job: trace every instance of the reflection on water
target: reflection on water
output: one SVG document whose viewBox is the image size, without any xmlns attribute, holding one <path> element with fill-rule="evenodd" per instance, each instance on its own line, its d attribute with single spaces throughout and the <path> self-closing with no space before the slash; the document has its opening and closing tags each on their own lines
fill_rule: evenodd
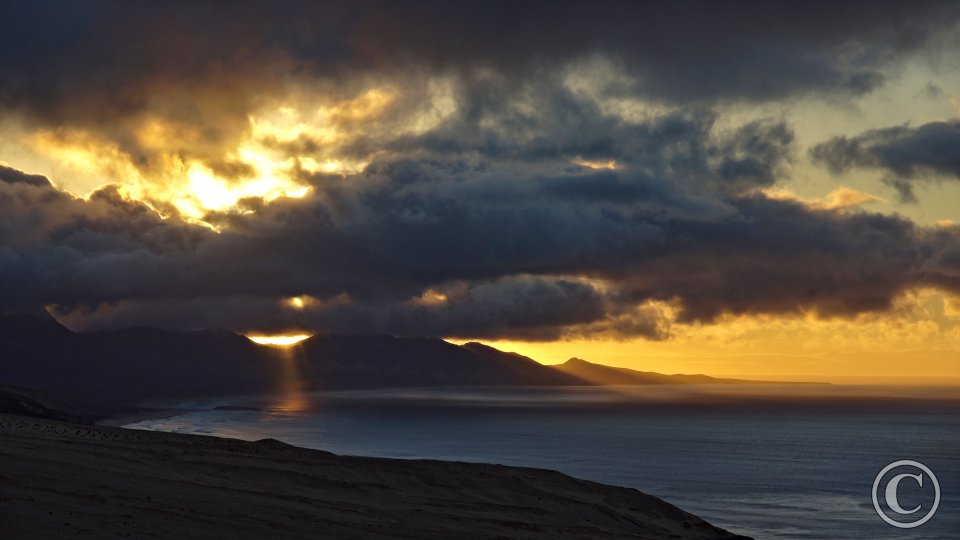
<svg viewBox="0 0 960 540">
<path fill-rule="evenodd" d="M 960 392 L 957 388 L 853 387 L 708 387 L 687 387 L 419 389 L 308 393 L 292 392 L 282 399 L 252 396 L 190 404 L 203 410 L 173 418 L 143 422 L 134 427 L 255 439 L 273 437 L 293 444 L 346 454 L 491 462 L 553 469 L 596 481 L 632 487 L 663 498 L 728 529 L 762 539 L 905 538 L 901 531 L 882 523 L 871 506 L 870 491 L 875 474 L 886 464 L 899 459 L 917 459 L 935 471 L 944 490 L 941 508 L 932 521 L 910 532 L 910 539 L 954 538 L 960 527 Z M 260 406 L 260 411 L 211 411 L 216 405 Z"/>
<path fill-rule="evenodd" d="M 294 362 L 289 385 L 285 382 L 282 394 L 289 394 L 301 403 L 300 410 L 322 407 L 335 402 L 420 404 L 430 406 L 470 405 L 480 407 L 501 407 L 624 406 L 629 407 L 714 405 L 772 407 L 805 404 L 811 406 L 827 407 L 839 404 L 857 404 L 870 405 L 921 402 L 960 402 L 960 387 L 938 386 L 907 387 L 903 386 L 836 385 L 809 384 L 787 385 L 685 385 L 546 387 L 415 388 L 302 392 L 303 385 Z M 263 402 L 263 396 L 249 398 L 237 397 L 229 401 Z"/>
<path fill-rule="evenodd" d="M 278 392 L 273 396 L 269 397 L 265 408 L 285 413 L 293 413 L 307 410 L 310 406 L 310 400 L 304 390 L 304 378 L 301 373 L 300 362 L 302 354 L 300 347 L 292 346 L 278 349 L 279 357 L 281 362 Z"/>
</svg>

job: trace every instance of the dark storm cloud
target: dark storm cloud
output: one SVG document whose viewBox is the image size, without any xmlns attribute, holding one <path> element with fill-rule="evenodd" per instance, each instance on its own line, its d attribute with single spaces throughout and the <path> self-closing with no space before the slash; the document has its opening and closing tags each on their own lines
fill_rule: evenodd
<svg viewBox="0 0 960 540">
<path fill-rule="evenodd" d="M 960 121 L 926 123 L 917 127 L 901 126 L 868 131 L 853 137 L 837 137 L 811 148 L 811 154 L 814 159 L 826 164 L 833 172 L 838 173 L 855 167 L 879 169 L 887 173 L 885 181 L 897 189 L 904 200 L 914 200 L 913 182 L 945 178 L 960 181 Z"/>
<path fill-rule="evenodd" d="M 440 2 L 154 2 L 98 0 L 83 2 L 6 2 L 0 24 L 0 114 L 22 116 L 28 129 L 48 129 L 55 139 L 84 133 L 118 150 L 148 177 L 174 158 L 199 161 L 227 179 L 249 178 L 252 169 L 229 155 L 250 132 L 250 115 L 269 107 L 278 107 L 293 89 L 310 88 L 331 100 L 354 98 L 371 80 L 409 83 L 411 79 L 449 76 L 457 81 L 456 99 L 465 123 L 493 105 L 483 96 L 511 93 L 530 85 L 538 89 L 533 100 L 545 99 L 559 107 L 553 121 L 563 123 L 564 113 L 583 118 L 585 104 L 542 94 L 572 65 L 602 58 L 623 75 L 596 88 L 602 98 L 640 98 L 671 105 L 710 107 L 717 103 L 779 100 L 801 95 L 855 96 L 875 89 L 907 56 L 937 52 L 960 21 L 960 6 L 950 2 L 735 3 L 697 2 Z M 566 140 L 562 149 L 548 135 L 527 152 L 577 151 L 586 159 L 618 152 L 618 133 L 599 136 L 605 126 L 587 122 L 576 128 L 583 138 Z M 730 161 L 724 174 L 767 181 L 769 173 L 749 161 Z M 527 118 L 517 113 L 502 121 L 504 129 L 524 133 Z M 503 140 L 489 138 L 490 151 L 512 152 Z M 433 145 L 455 143 L 442 132 L 431 134 Z M 366 148 L 356 145 L 354 152 L 382 150 L 373 139 Z M 143 135 L 159 125 L 161 136 L 144 139 Z M 315 151 L 317 142 L 306 138 L 298 143 Z"/>
<path fill-rule="evenodd" d="M 681 102 L 722 99 L 774 99 L 812 90 L 864 93 L 883 81 L 884 66 L 956 27 L 960 8 L 952 2 L 734 2 L 501 2 L 461 3 L 434 1 L 410 2 L 141 2 L 107 1 L 75 2 L 71 1 L 6 2 L 0 26 L 0 104 L 23 108 L 51 123 L 105 123 L 153 109 L 188 124 L 210 119 L 206 138 L 215 139 L 231 127 L 222 120 L 244 112 L 263 94 L 292 79 L 342 76 L 350 72 L 395 71 L 414 64 L 440 70 L 485 66 L 519 75 L 594 53 L 610 56 L 637 78 L 637 83 L 610 90 Z M 206 100 L 212 93 L 232 99 Z"/>
<path fill-rule="evenodd" d="M 772 185 L 794 155 L 794 133 L 782 120 L 764 119 L 726 130 L 717 129 L 719 113 L 704 107 L 678 108 L 640 120 L 629 120 L 566 88 L 558 77 L 546 76 L 536 81 L 526 81 L 518 88 L 509 82 L 471 81 L 459 97 L 458 109 L 428 132 L 416 135 L 369 135 L 341 148 L 346 154 L 359 158 L 372 155 L 378 150 L 413 158 L 375 161 L 367 172 L 389 178 L 392 188 L 414 196 L 416 182 L 435 173 L 440 177 L 463 178 L 463 182 L 435 183 L 453 198 L 467 196 L 508 201 L 536 190 L 542 196 L 588 202 L 668 204 L 676 210 L 686 202 L 694 213 L 712 205 L 710 194 L 729 194 Z M 590 169 L 590 163 L 613 166 L 616 170 Z M 517 174 L 530 177 L 533 182 L 515 182 Z"/>
<path fill-rule="evenodd" d="M 538 94 L 540 101 L 536 113 L 516 114 L 501 103 L 494 103 L 488 96 L 484 111 L 499 111 L 506 120 L 456 117 L 425 136 L 392 146 L 400 151 L 474 152 L 493 159 L 532 162 L 579 158 L 589 161 L 612 161 L 653 178 L 668 175 L 675 179 L 710 181 L 732 190 L 743 187 L 757 187 L 773 183 L 777 170 L 790 155 L 794 136 L 786 124 L 769 121 L 752 123 L 737 129 L 731 136 L 718 140 L 711 136 L 718 115 L 706 109 L 680 110 L 643 122 L 629 122 L 600 112 L 595 105 L 576 101 L 569 96 L 551 100 L 545 92 Z"/>
<path fill-rule="evenodd" d="M 114 143 L 138 165 L 149 167 L 155 151 L 137 138 L 137 129 L 152 119 L 161 119 L 171 127 L 165 143 L 181 155 L 202 158 L 215 167 L 222 162 L 225 149 L 248 129 L 247 115 L 283 88 L 281 83 L 300 76 L 322 76 L 339 65 L 345 54 L 344 32 L 350 30 L 348 8 L 341 4 L 233 2 L 172 2 L 168 3 L 109 1 L 76 2 L 43 0 L 39 2 L 5 2 L 0 20 L 0 105 L 5 113 L 17 112 L 42 127 L 89 130 Z"/>
<path fill-rule="evenodd" d="M 28 174 L 21 171 L 0 165 L 0 181 L 5 182 L 10 184 L 21 183 L 37 186 L 50 186 L 49 179 L 41 175 Z"/>
<path fill-rule="evenodd" d="M 356 302 L 344 297 L 337 297 L 296 310 L 272 298 L 235 296 L 227 297 L 166 298 L 117 302 L 91 311 L 65 309 L 59 314 L 65 322 L 80 330 L 98 330 L 134 325 L 160 326 L 176 328 L 225 327 L 236 329 L 255 329 L 261 332 L 289 332 L 293 329 L 339 333 L 386 333 L 403 335 L 462 336 L 481 338 L 512 338 L 547 340 L 561 338 L 567 327 L 602 321 L 606 316 L 604 299 L 594 288 L 580 282 L 559 278 L 512 277 L 481 283 L 455 282 L 438 288 L 445 296 L 445 300 L 403 300 L 368 302 Z"/>
<path fill-rule="evenodd" d="M 671 239 L 670 247 L 631 267 L 628 274 L 617 274 L 613 277 L 621 282 L 621 292 L 632 300 L 680 298 L 682 303 L 681 321 L 699 320 L 708 321 L 723 313 L 788 313 L 810 308 L 823 316 L 845 315 L 887 309 L 898 292 L 925 282 L 927 269 L 923 265 L 933 252 L 939 252 L 957 241 L 955 236 L 934 241 L 907 220 L 875 214 L 813 211 L 796 203 L 776 201 L 757 196 L 730 201 L 737 210 L 723 220 L 671 220 L 664 225 Z"/>
<path fill-rule="evenodd" d="M 957 22 L 958 6 L 947 3 L 906 4 L 894 2 L 807 2 L 785 3 L 755 2 L 601 2 L 586 4 L 579 2 L 489 2 L 467 5 L 445 2 L 385 3 L 359 25 L 362 58 L 388 62 L 399 57 L 423 59 L 440 66 L 487 62 L 513 70 L 526 70 L 543 62 L 597 52 L 617 57 L 640 79 L 636 86 L 622 89 L 666 100 L 772 99 L 810 90 L 836 90 L 853 93 L 865 93 L 883 81 L 882 66 L 902 53 L 914 50 L 942 31 L 951 29 Z"/>
<path fill-rule="evenodd" d="M 301 175 L 315 190 L 303 199 L 246 200 L 240 209 L 205 215 L 220 231 L 185 220 L 173 209 L 127 199 L 110 185 L 81 200 L 57 189 L 44 178 L 0 167 L 0 311 L 50 306 L 77 328 L 110 328 L 132 324 L 188 328 L 228 326 L 238 331 L 323 330 L 527 339 L 604 335 L 667 338 L 672 320 L 665 303 L 679 309 L 679 322 L 712 321 L 722 314 L 815 312 L 826 317 L 886 309 L 901 291 L 928 284 L 960 292 L 960 234 L 956 229 L 927 230 L 901 218 L 853 211 L 818 210 L 759 194 L 777 182 L 795 152 L 793 132 L 776 118 L 721 129 L 717 102 L 768 100 L 816 92 L 847 96 L 873 90 L 903 56 L 919 51 L 956 26 L 958 6 L 950 3 L 640 3 L 253 3 L 27 2 L 10 5 L 0 21 L 0 106 L 38 126 L 86 131 L 115 144 L 138 165 L 150 166 L 152 149 L 138 137 L 139 129 L 156 118 L 173 126 L 160 138 L 165 150 L 182 159 L 198 158 L 223 176 L 241 177 L 252 173 L 227 155 L 249 127 L 247 115 L 294 84 L 311 86 L 348 100 L 365 91 L 364 76 L 415 86 L 417 77 L 452 76 L 455 109 L 427 130 L 391 129 L 391 121 L 433 97 L 426 91 L 400 101 L 337 145 L 338 156 L 371 162 L 359 174 Z M 566 70 L 580 61 L 623 71 L 584 94 L 566 84 Z M 876 142 L 859 138 L 836 143 L 840 157 L 838 168 L 868 163 Z M 603 108 L 607 97 L 658 102 L 635 118 Z M 322 150 L 307 134 L 294 141 L 266 141 L 293 156 Z M 283 297 L 311 296 L 301 310 L 283 304 Z M 889 140 L 910 147 L 900 135 Z"/>
<path fill-rule="evenodd" d="M 897 294 L 940 272 L 925 263 L 956 241 L 952 236 L 934 239 L 905 219 L 869 214 L 814 211 L 799 204 L 756 196 L 726 198 L 723 209 L 699 216 L 667 208 L 615 203 L 585 205 L 579 197 L 567 200 L 545 199 L 536 193 L 525 199 L 516 198 L 505 208 L 476 197 L 451 199 L 440 189 L 432 193 L 378 199 L 386 195 L 377 190 L 377 206 L 371 207 L 376 218 L 364 222 L 363 241 L 373 267 L 385 269 L 397 285 L 454 277 L 461 279 L 487 279 L 503 273 L 554 273 L 584 275 L 609 281 L 615 287 L 609 300 L 629 305 L 652 299 L 680 301 L 683 320 L 712 320 L 721 313 L 789 313 L 811 308 L 824 315 L 847 315 L 886 308 Z"/>
<path fill-rule="evenodd" d="M 174 219 L 164 220 L 106 189 L 84 202 L 43 186 L 0 183 L 0 231 L 28 230 L 30 239 L 5 233 L 0 251 L 0 282 L 6 310 L 51 303 L 80 329 L 137 323 L 185 327 L 230 326 L 237 329 L 291 329 L 546 339 L 567 335 L 643 335 L 661 339 L 669 334 L 669 320 L 655 309 L 641 307 L 650 300 L 672 301 L 680 310 L 679 321 L 711 321 L 723 313 L 795 313 L 809 309 L 823 316 L 845 316 L 888 308 L 896 294 L 926 284 L 960 292 L 957 230 L 924 230 L 903 219 L 875 214 L 812 210 L 797 203 L 750 195 L 727 195 L 712 214 L 692 215 L 683 208 L 673 212 L 667 201 L 658 207 L 542 196 L 541 188 L 511 194 L 510 205 L 485 197 L 455 195 L 449 188 L 467 182 L 475 172 L 458 169 L 455 175 L 436 165 L 411 173 L 410 163 L 400 168 L 374 167 L 340 191 L 267 205 L 254 214 L 234 214 L 221 234 Z M 282 304 L 281 298 L 306 294 L 317 298 L 298 311 Z M 517 177 L 515 183 L 549 183 L 549 179 Z"/>
</svg>

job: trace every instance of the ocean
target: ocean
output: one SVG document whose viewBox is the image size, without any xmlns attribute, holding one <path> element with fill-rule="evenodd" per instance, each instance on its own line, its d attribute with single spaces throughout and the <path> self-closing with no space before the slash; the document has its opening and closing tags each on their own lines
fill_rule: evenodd
<svg viewBox="0 0 960 540">
<path fill-rule="evenodd" d="M 257 440 L 269 437 L 300 446 L 353 455 L 471 461 L 553 469 L 585 479 L 634 488 L 662 498 L 731 531 L 761 539 L 960 539 L 960 389 L 943 387 L 807 386 L 717 386 L 414 389 L 309 393 L 279 396 L 240 396 L 228 399 L 183 401 L 174 405 L 192 411 L 168 418 L 138 422 L 127 427 Z M 926 465 L 938 480 L 942 495 L 935 515 L 922 526 L 908 530 L 886 524 L 877 514 L 871 496 L 874 480 L 884 466 L 897 460 L 914 460 Z M 921 487 L 912 479 L 900 482 L 900 501 L 905 510 L 920 505 L 919 516 L 932 506 L 931 480 Z"/>
</svg>

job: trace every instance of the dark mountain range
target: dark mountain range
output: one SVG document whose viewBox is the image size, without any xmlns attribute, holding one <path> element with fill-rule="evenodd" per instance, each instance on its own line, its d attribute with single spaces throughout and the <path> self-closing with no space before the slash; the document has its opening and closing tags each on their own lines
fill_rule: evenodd
<svg viewBox="0 0 960 540">
<path fill-rule="evenodd" d="M 73 333 L 49 317 L 13 315 L 0 317 L 0 383 L 38 389 L 75 403 L 127 401 L 141 399 L 264 391 L 280 376 L 280 365 L 274 360 L 275 352 L 250 342 L 247 338 L 226 331 L 209 331 L 185 333 L 136 328 L 107 333 Z"/>
<path fill-rule="evenodd" d="M 460 346 L 435 338 L 400 338 L 389 336 L 346 335 L 317 336 L 302 341 L 298 346 L 277 352 L 294 357 L 309 386 L 327 388 L 364 388 L 430 386 L 547 385 L 576 385 L 585 383 L 576 377 L 561 373 L 525 357 L 504 352 L 476 343 Z"/>
<path fill-rule="evenodd" d="M 667 375 L 610 367 L 575 359 L 558 366 L 545 366 L 527 357 L 474 342 L 458 346 L 437 338 L 401 338 L 379 335 L 317 335 L 289 348 L 268 347 L 226 330 L 178 332 L 147 328 L 135 328 L 103 333 L 73 333 L 48 316 L 0 315 L 0 383 L 36 389 L 75 403 L 113 403 L 174 398 L 283 391 L 295 385 L 298 390 L 379 388 L 388 387 L 601 385 L 616 384 L 697 384 L 754 382 L 695 375 Z"/>
<path fill-rule="evenodd" d="M 74 402 L 125 401 L 277 391 L 295 380 L 304 389 L 334 389 L 421 386 L 540 385 L 586 384 L 581 380 L 524 357 L 475 343 L 459 346 L 434 338 L 398 338 L 390 336 L 345 335 L 317 335 L 287 349 L 260 345 L 229 331 L 176 332 L 146 328 L 135 328 L 103 333 L 73 333 L 49 317 L 26 315 L 0 316 L 0 383 L 39 389 Z"/>
<path fill-rule="evenodd" d="M 593 363 L 577 358 L 572 358 L 562 364 L 550 366 L 557 370 L 582 380 L 587 384 L 606 385 L 648 385 L 671 384 L 819 384 L 817 383 L 789 383 L 778 381 L 764 381 L 722 378 L 718 378 L 700 374 L 687 375 L 683 374 L 674 374 L 670 375 L 653 372 L 647 372 Z"/>
</svg>

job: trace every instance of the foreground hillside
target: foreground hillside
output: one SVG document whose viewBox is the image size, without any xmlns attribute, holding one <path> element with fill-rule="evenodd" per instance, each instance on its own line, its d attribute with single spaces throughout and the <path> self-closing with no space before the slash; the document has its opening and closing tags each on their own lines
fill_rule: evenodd
<svg viewBox="0 0 960 540">
<path fill-rule="evenodd" d="M 71 406 L 61 403 L 41 393 L 27 389 L 0 385 L 0 414 L 11 414 L 35 418 L 40 418 L 79 423 L 90 423 L 94 418 L 85 416 L 74 411 Z"/>
<path fill-rule="evenodd" d="M 740 539 L 658 499 L 633 490 L 588 482 L 551 471 L 480 464 L 347 457 L 289 446 L 270 440 L 253 443 L 227 439 L 80 425 L 0 414 L 0 537 L 8 540 L 76 538 L 154 538 L 215 539 L 424 538 L 435 539 L 468 538 L 556 539 L 617 538 L 648 539 Z"/>
</svg>

